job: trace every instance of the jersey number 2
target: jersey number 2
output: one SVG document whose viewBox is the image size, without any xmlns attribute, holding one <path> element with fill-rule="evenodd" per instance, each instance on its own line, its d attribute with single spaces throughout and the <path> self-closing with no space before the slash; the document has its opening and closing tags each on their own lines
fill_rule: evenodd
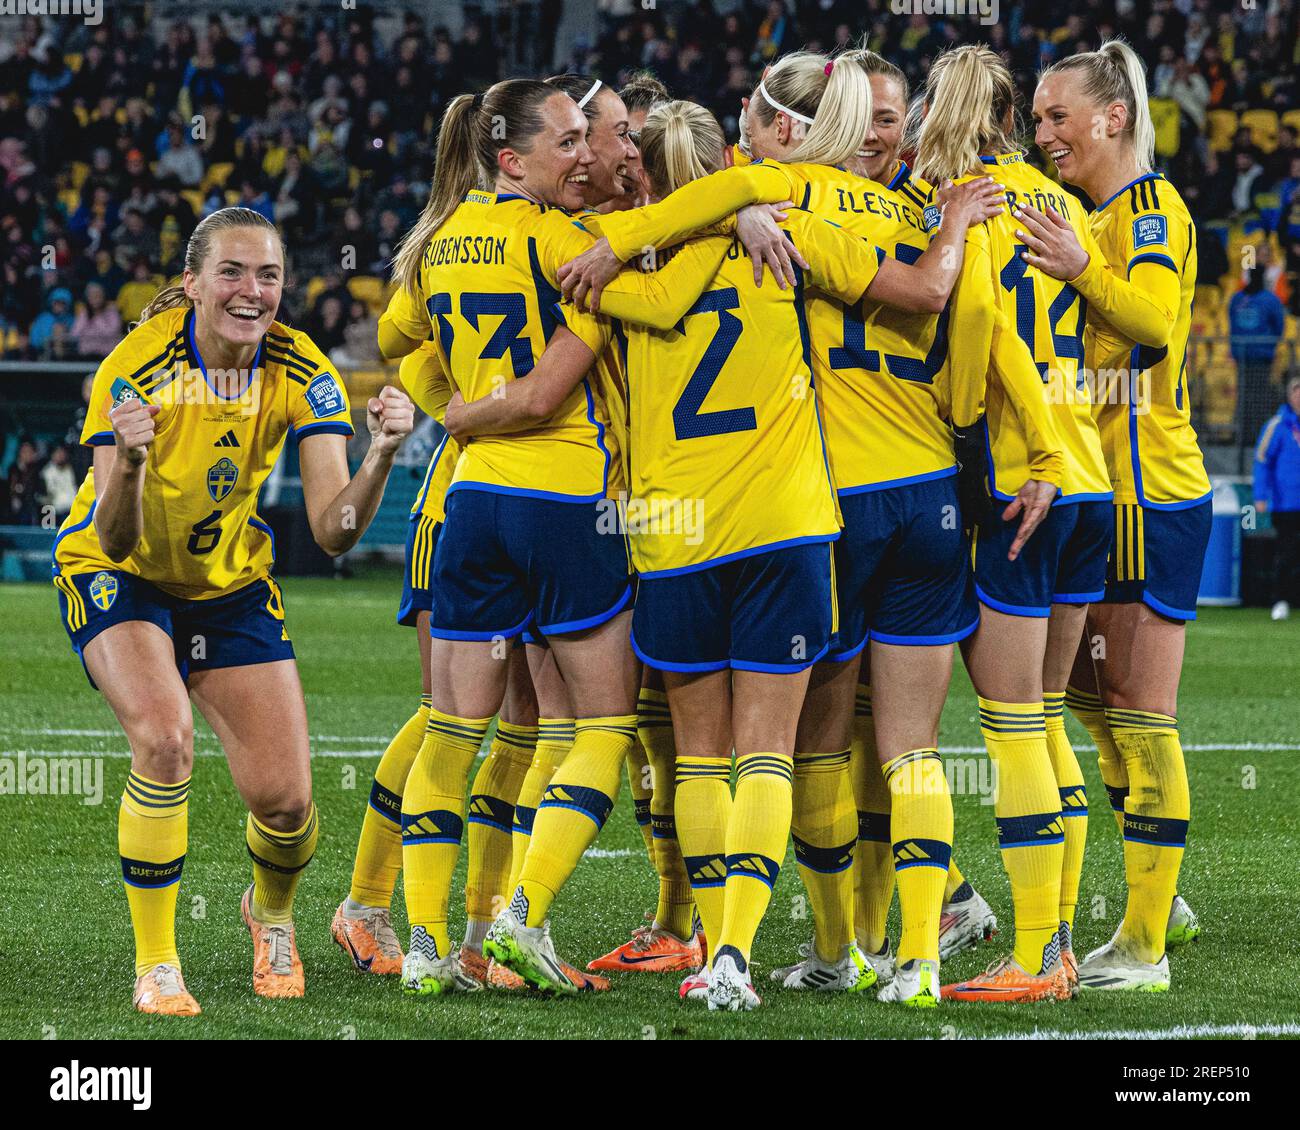
<svg viewBox="0 0 1300 1130">
<path fill-rule="evenodd" d="M 751 407 L 702 412 L 701 407 L 731 354 L 742 332 L 743 324 L 731 311 L 739 308 L 738 290 L 733 287 L 703 293 L 684 317 L 716 312 L 718 319 L 718 328 L 673 408 L 674 433 L 678 441 L 757 429 L 755 409 Z"/>
</svg>

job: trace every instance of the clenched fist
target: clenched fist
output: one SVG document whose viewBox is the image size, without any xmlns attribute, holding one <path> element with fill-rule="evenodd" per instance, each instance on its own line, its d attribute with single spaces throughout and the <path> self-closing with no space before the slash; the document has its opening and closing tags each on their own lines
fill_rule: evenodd
<svg viewBox="0 0 1300 1130">
<path fill-rule="evenodd" d="M 372 439 L 372 446 L 386 454 L 394 454 L 414 428 L 414 411 L 412 402 L 403 391 L 391 386 L 385 386 L 377 397 L 373 397 L 368 401 L 367 426 Z"/>
<path fill-rule="evenodd" d="M 132 465 L 139 466 L 146 461 L 149 447 L 155 438 L 154 418 L 161 410 L 159 406 L 146 404 L 138 398 L 131 397 L 110 410 L 109 417 L 118 454 L 126 458 Z"/>
</svg>

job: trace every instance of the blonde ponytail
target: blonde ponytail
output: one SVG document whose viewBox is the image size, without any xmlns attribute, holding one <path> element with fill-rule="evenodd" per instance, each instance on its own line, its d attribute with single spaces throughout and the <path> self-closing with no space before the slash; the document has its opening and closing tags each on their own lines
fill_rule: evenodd
<svg viewBox="0 0 1300 1130">
<path fill-rule="evenodd" d="M 1144 174 L 1154 169 L 1155 133 L 1149 107 L 1145 66 L 1134 50 L 1123 39 L 1112 39 L 1104 42 L 1097 51 L 1074 55 L 1050 67 L 1040 75 L 1040 82 L 1051 75 L 1069 71 L 1081 71 L 1083 76 L 1083 93 L 1094 105 L 1103 108 L 1119 102 L 1124 105 L 1126 116 L 1124 131 L 1132 145 L 1138 171 Z"/>
<path fill-rule="evenodd" d="M 856 155 L 870 127 L 872 116 L 872 99 L 869 79 L 864 69 L 853 60 L 833 60 L 824 55 L 800 51 L 782 57 L 764 76 L 751 101 L 751 106 L 765 124 L 771 122 L 779 110 L 790 116 L 794 136 L 802 135 L 797 144 L 783 159 L 788 161 L 832 165 L 841 165 Z"/>
<path fill-rule="evenodd" d="M 985 46 L 965 46 L 947 51 L 936 60 L 928 76 L 925 91 L 926 114 L 918 133 L 916 175 L 934 185 L 978 170 L 982 155 L 1008 152 L 1016 147 L 1002 126 L 1008 110 L 1014 108 L 1014 87 L 1009 72 L 995 53 Z"/>
<path fill-rule="evenodd" d="M 266 229 L 275 234 L 283 260 L 285 251 L 282 237 L 273 223 L 255 210 L 242 207 L 227 207 L 215 211 L 199 222 L 188 240 L 184 257 L 184 269 L 195 275 L 199 274 L 210 252 L 213 237 L 219 232 L 235 228 L 248 227 Z M 162 287 L 142 310 L 137 326 L 158 314 L 170 309 L 193 306 L 192 300 L 186 295 L 183 285 L 172 284 Z"/>
<path fill-rule="evenodd" d="M 400 241 L 393 259 L 393 279 L 411 294 L 418 288 L 421 260 L 426 246 L 434 234 L 446 221 L 468 192 L 479 184 L 479 169 L 475 158 L 472 131 L 472 119 L 476 112 L 474 95 L 462 94 L 452 100 L 443 116 L 436 148 L 434 182 L 428 199 L 416 223 Z"/>
<path fill-rule="evenodd" d="M 647 114 L 641 133 L 642 161 L 656 195 L 665 196 L 686 184 L 722 167 L 725 138 L 720 125 L 708 110 L 692 102 L 679 100 L 655 105 Z"/>
</svg>

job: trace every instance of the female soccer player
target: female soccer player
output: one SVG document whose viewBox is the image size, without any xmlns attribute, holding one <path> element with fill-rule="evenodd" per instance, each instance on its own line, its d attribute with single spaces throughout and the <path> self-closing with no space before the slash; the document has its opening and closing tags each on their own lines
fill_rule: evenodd
<svg viewBox="0 0 1300 1130">
<path fill-rule="evenodd" d="M 878 767 L 877 743 L 873 717 L 871 655 L 874 650 L 902 659 L 918 655 L 924 662 L 942 658 L 935 645 L 926 645 L 930 651 L 895 652 L 891 643 L 882 640 L 862 650 L 852 729 L 852 774 L 859 833 L 853 867 L 855 936 L 860 949 L 885 983 L 892 978 L 895 964 L 885 926 L 894 887 L 895 874 L 890 827 L 891 798 Z M 914 177 L 899 155 L 907 116 L 909 89 L 904 72 L 874 52 L 859 49 L 840 57 L 840 63 L 854 62 L 867 73 L 871 85 L 873 110 L 871 126 L 860 153 L 846 162 L 846 168 L 898 194 L 898 201 L 887 193 L 877 193 L 908 215 L 923 215 L 932 187 Z M 950 859 L 939 921 L 938 955 L 941 962 L 996 931 L 996 919 L 989 905 L 964 879 L 954 859 Z M 893 733 L 888 745 L 896 749 L 913 741 L 935 741 L 943 697 L 937 692 L 948 685 L 945 675 L 928 703 L 904 702 L 903 716 L 918 721 L 915 735 Z M 909 443 L 908 416 L 889 412 L 869 416 L 902 431 L 901 442 Z M 920 346 L 935 339 L 929 326 L 915 336 Z M 883 446 L 892 447 L 898 432 L 893 430 Z M 968 556 L 963 540 L 960 549 L 964 571 Z M 899 714 L 897 708 L 885 717 L 885 726 Z M 913 246 L 924 247 L 924 242 L 912 240 Z M 904 324 L 904 337 L 913 336 Z M 886 594 L 885 602 L 898 599 Z"/>
<path fill-rule="evenodd" d="M 717 313 L 722 329 L 686 318 L 679 339 L 625 325 L 632 413 L 633 497 L 628 514 L 641 584 L 633 626 L 634 644 L 646 663 L 665 672 L 678 748 L 677 824 L 699 887 L 722 886 L 722 899 L 700 899 L 706 934 L 716 942 L 709 997 L 712 1007 L 752 1007 L 756 1002 L 747 972 L 748 955 L 788 831 L 788 792 L 796 722 L 810 666 L 831 642 L 792 591 L 830 594 L 829 561 L 822 544 L 836 534 L 820 528 L 821 511 L 812 505 L 821 490 L 834 511 L 815 408 L 804 418 L 805 402 L 814 402 L 802 309 L 805 286 L 827 289 L 852 306 L 865 292 L 924 310 L 931 301 L 925 286 L 908 287 L 926 271 L 879 258 L 871 246 L 801 211 L 792 213 L 786 228 L 815 264 L 794 294 L 757 286 L 737 254 L 690 285 L 694 314 Z M 643 159 L 659 196 L 722 166 L 722 135 L 710 114 L 688 102 L 652 109 L 643 132 Z M 511 399 L 542 380 L 541 371 L 517 388 L 469 407 L 476 425 L 465 429 L 454 400 L 448 416 L 453 430 L 527 426 L 566 394 L 564 380 L 530 412 Z M 694 539 L 663 531 L 663 510 L 701 496 L 705 512 L 730 516 L 721 529 Z M 767 395 L 746 387 L 760 367 L 749 358 L 746 331 L 760 325 L 770 351 L 788 320 L 790 364 L 762 366 L 773 382 Z M 726 818 L 732 735 L 741 773 L 733 812 Z M 597 349 L 616 331 L 608 321 L 597 328 L 578 321 L 574 327 Z M 803 426 L 816 441 L 803 472 L 795 443 Z M 659 420 L 665 392 L 679 402 L 670 434 Z M 756 407 L 702 410 L 705 395 L 713 405 L 757 398 Z M 745 498 L 762 498 L 761 514 L 743 509 Z M 708 388 L 699 387 L 704 363 L 710 365 Z M 768 587 L 780 584 L 788 591 L 780 601 Z M 643 510 L 649 515 L 644 535 L 636 524 Z M 567 376 L 569 386 L 582 371 L 577 365 Z M 649 386 L 637 377 L 657 374 Z"/>
<path fill-rule="evenodd" d="M 929 508 L 955 471 L 951 439 L 929 387 L 946 349 L 937 318 L 959 268 L 965 226 L 1001 208 L 1001 192 L 991 185 L 963 189 L 950 219 L 928 249 L 921 210 L 863 189 L 863 182 L 837 167 L 860 150 L 871 119 L 870 87 L 860 66 L 799 52 L 770 69 L 748 103 L 747 143 L 762 163 L 731 170 L 674 194 L 661 228 L 656 207 L 612 218 L 602 227 L 613 259 L 632 254 L 635 247 L 669 243 L 681 229 L 716 219 L 710 210 L 731 197 L 723 183 L 752 186 L 740 204 L 787 194 L 815 213 L 894 251 L 868 298 L 870 308 L 885 317 L 883 285 L 893 278 L 911 279 L 912 299 L 925 292 L 934 305 L 893 304 L 910 311 L 885 330 L 887 352 L 866 349 L 859 311 L 829 298 L 811 298 L 807 311 L 815 378 L 822 391 L 830 462 L 846 529 L 835 556 L 841 632 L 827 659 L 813 669 L 795 763 L 794 825 L 797 853 L 819 928 L 807 960 L 780 972 L 787 987 L 861 991 L 876 979 L 853 946 L 852 880 L 847 868 L 858 832 L 849 763 L 857 662 L 865 641 L 868 598 L 888 580 L 881 567 L 897 557 L 900 583 L 919 561 L 924 579 L 908 610 L 892 614 L 899 643 L 904 635 L 929 644 L 952 643 L 975 618 L 959 524 L 923 532 L 911 510 Z M 947 868 L 945 860 L 906 868 L 907 960 L 936 960 L 940 903 L 932 906 L 928 871 Z M 880 754 L 897 769 L 921 760 L 926 786 L 898 799 L 900 827 L 912 838 L 921 834 L 916 822 L 942 825 L 945 793 L 932 784 L 937 759 L 902 758 L 921 749 L 920 740 Z M 882 486 L 919 484 L 905 499 L 857 498 Z M 895 372 L 880 375 L 876 386 L 859 371 L 880 370 L 882 355 Z M 884 421 L 901 417 L 913 431 L 903 438 Z M 892 735 L 901 742 L 914 737 L 910 722 Z M 583 258 L 597 269 L 603 247 Z M 892 404 L 887 413 L 871 402 L 882 395 Z M 900 716 L 910 720 L 917 711 L 900 702 Z M 946 685 L 946 674 L 933 712 L 936 721 Z"/>
<path fill-rule="evenodd" d="M 93 684 L 103 692 L 130 740 L 133 763 L 119 813 L 119 850 L 136 942 L 135 1006 L 141 1011 L 186 1016 L 200 1012 L 182 979 L 174 936 L 174 912 L 187 841 L 187 796 L 193 757 L 192 700 L 214 728 L 249 812 L 246 835 L 254 875 L 240 908 L 254 942 L 254 990 L 267 997 L 302 997 L 305 979 L 294 941 L 292 906 L 298 878 L 314 852 L 319 827 L 312 794 L 305 708 L 273 566 L 272 532 L 255 514 L 257 495 L 291 430 L 299 441 L 303 491 L 314 538 L 330 554 L 342 553 L 358 542 L 378 507 L 394 455 L 413 424 L 410 400 L 389 386 L 368 403 L 369 452 L 350 479 L 344 445 L 352 431 L 346 394 L 326 359 L 307 336 L 276 321 L 284 278 L 284 247 L 275 226 L 253 211 L 228 207 L 202 220 L 187 244 L 183 285 L 165 288 L 144 310 L 141 321 L 99 367 L 82 441 L 95 447 L 94 464 L 55 543 L 55 578 L 66 628 Z"/>
<path fill-rule="evenodd" d="M 1088 603 L 1101 597 L 1110 529 L 1110 486 L 1081 365 L 1084 312 L 1077 293 L 1024 262 L 1013 217 L 1005 215 L 974 234 L 952 313 L 965 347 L 952 356 L 950 375 L 954 418 L 975 451 L 987 451 L 986 479 L 971 507 L 980 627 L 963 645 L 963 655 L 979 696 L 981 729 L 1000 776 L 995 811 L 1016 914 L 1015 951 L 977 978 L 943 989 L 944 996 L 968 1001 L 1063 999 L 1073 994 L 1069 928 L 1076 898 L 1085 827 L 1082 777 L 1062 727 L 1047 728 L 1045 713 L 1058 714 Z M 928 76 L 916 171 L 925 180 L 988 172 L 1005 188 L 1009 202 L 1050 201 L 1077 230 L 1087 232 L 1081 203 L 1025 163 L 1014 141 L 1014 88 L 1008 70 L 987 47 L 959 47 L 940 56 Z M 1022 511 L 1049 508 L 1041 528 L 1027 544 L 1010 520 Z M 986 383 L 986 361 L 965 344 L 991 342 L 999 380 Z M 986 316 L 967 317 L 972 292 L 996 296 Z"/>
<path fill-rule="evenodd" d="M 494 953 L 534 983 L 568 993 L 577 987 L 558 965 L 545 925 L 549 905 L 610 811 L 626 754 L 634 739 L 638 665 L 628 645 L 631 591 L 624 538 L 602 532 L 612 454 L 605 440 L 609 422 L 589 383 L 575 388 L 559 412 L 527 438 L 483 438 L 463 451 L 447 494 L 446 518 L 433 561 L 431 732 L 413 766 L 403 800 L 403 859 L 412 936 L 401 979 L 407 992 L 439 992 L 455 986 L 447 927 L 447 901 L 463 823 L 465 777 L 504 691 L 504 652 L 526 628 L 545 636 L 576 710 L 576 739 L 538 806 L 532 842 L 511 901 L 511 915 L 496 920 Z M 580 208 L 591 157 L 584 115 L 571 98 L 544 83 L 517 79 L 453 101 L 442 121 L 435 186 L 421 219 L 403 243 L 395 271 L 411 300 L 380 343 L 388 356 L 406 353 L 432 335 L 442 365 L 459 391 L 476 398 L 528 373 L 556 328 L 557 268 L 593 242 L 563 211 Z M 648 275 L 628 279 L 621 297 L 629 308 L 654 301 L 671 308 L 658 278 Z M 720 246 L 691 253 L 721 259 Z"/>
<path fill-rule="evenodd" d="M 1104 642 L 1104 650 L 1079 649 L 1068 701 L 1097 743 L 1101 773 L 1123 833 L 1129 899 L 1124 918 L 1112 942 L 1089 954 L 1078 970 L 1083 988 L 1156 991 L 1171 984 L 1165 948 L 1195 936 L 1195 919 L 1175 892 L 1190 813 L 1189 788 L 1176 719 L 1186 620 L 1194 619 L 1201 568 L 1211 525 L 1210 487 L 1190 415 L 1185 364 L 1197 263 L 1195 227 L 1177 190 L 1152 169 L 1154 141 L 1142 62 L 1125 43 L 1110 40 L 1098 51 L 1074 56 L 1045 71 L 1035 94 L 1036 141 L 1068 180 L 1099 202 L 1091 218 L 1092 246 L 1050 208 L 1021 211 L 1027 262 L 1077 289 L 1090 304 L 1085 362 L 1094 374 L 1121 374 L 1100 388 L 1099 418 L 1110 477 L 1115 485 L 1114 542 L 1104 599 L 1089 611 L 1089 636 Z"/>
</svg>

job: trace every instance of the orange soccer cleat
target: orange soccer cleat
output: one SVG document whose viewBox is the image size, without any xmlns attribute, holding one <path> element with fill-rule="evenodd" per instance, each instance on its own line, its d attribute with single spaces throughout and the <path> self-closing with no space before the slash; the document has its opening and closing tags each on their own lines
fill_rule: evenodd
<svg viewBox="0 0 1300 1130">
<path fill-rule="evenodd" d="M 996 1001 L 1011 1003 L 1069 999 L 1071 995 L 1065 967 L 1058 961 L 1047 973 L 1035 975 L 1027 973 L 1010 955 L 992 964 L 985 973 L 964 982 L 943 986 L 941 996 L 945 1000 L 983 1002 Z"/>
<path fill-rule="evenodd" d="M 480 951 L 468 945 L 462 945 L 457 955 L 457 970 L 460 976 L 467 981 L 474 982 L 480 989 L 486 986 L 489 969 L 489 962 Z"/>
<path fill-rule="evenodd" d="M 523 978 L 495 960 L 488 960 L 483 984 L 492 989 L 502 991 L 520 991 L 527 987 Z M 565 974 L 577 987 L 578 991 L 599 992 L 609 991 L 611 985 L 608 978 L 582 972 L 562 960 L 559 963 Z"/>
<path fill-rule="evenodd" d="M 169 964 L 159 964 L 137 978 L 133 994 L 133 1005 L 138 1011 L 149 1014 L 186 1017 L 199 1015 L 201 1010 L 195 998 L 187 991 L 179 968 Z"/>
<path fill-rule="evenodd" d="M 345 917 L 344 904 L 340 904 L 331 923 L 331 937 L 350 957 L 355 969 L 360 972 L 384 975 L 400 973 L 404 956 L 401 946 L 391 925 L 388 908 L 368 907 L 358 917 Z"/>
<path fill-rule="evenodd" d="M 648 972 L 656 973 L 698 970 L 703 965 L 702 934 L 695 934 L 688 940 L 683 940 L 654 924 L 634 931 L 631 939 L 611 952 L 588 963 L 587 970 L 594 971 Z"/>
<path fill-rule="evenodd" d="M 297 952 L 293 924 L 279 925 L 261 923 L 252 917 L 251 910 L 252 885 L 244 893 L 241 902 L 241 915 L 252 937 L 254 946 L 254 962 L 253 983 L 255 993 L 268 998 L 295 998 L 305 996 L 305 980 L 302 962 Z"/>
</svg>

